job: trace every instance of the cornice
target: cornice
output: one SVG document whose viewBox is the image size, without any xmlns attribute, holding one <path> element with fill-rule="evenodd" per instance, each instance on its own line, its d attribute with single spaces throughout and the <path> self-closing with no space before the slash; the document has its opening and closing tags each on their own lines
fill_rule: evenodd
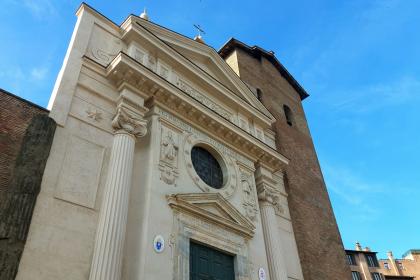
<svg viewBox="0 0 420 280">
<path fill-rule="evenodd" d="M 220 138 L 243 151 L 246 151 L 247 156 L 251 156 L 274 169 L 279 169 L 288 163 L 288 159 L 266 144 L 244 131 L 236 125 L 219 115 L 190 96 L 174 85 L 170 83 L 126 54 L 121 52 L 111 62 L 106 69 L 106 77 L 113 82 L 118 89 L 123 85 L 129 84 L 136 90 L 138 94 L 143 96 L 148 100 L 145 105 L 150 108 L 156 104 L 165 108 L 169 108 L 198 126 L 219 136 Z"/>
<path fill-rule="evenodd" d="M 254 234 L 255 226 L 232 205 L 218 193 L 188 193 L 186 194 L 178 194 L 167 196 L 168 204 L 171 208 L 197 216 L 218 225 L 221 225 L 227 228 L 231 231 L 236 232 L 245 237 L 252 238 Z M 229 218 L 223 217 L 215 214 L 200 207 L 201 203 L 213 205 L 221 209 Z"/>
<path fill-rule="evenodd" d="M 122 25 L 122 39 L 128 42 L 130 37 L 134 37 L 146 39 L 150 42 L 152 42 L 158 46 L 159 50 L 163 52 L 168 56 L 174 59 L 181 65 L 191 73 L 191 75 L 195 75 L 199 79 L 204 81 L 211 87 L 217 90 L 220 94 L 224 96 L 234 103 L 241 106 L 241 109 L 248 112 L 251 116 L 256 116 L 260 122 L 264 123 L 269 126 L 276 121 L 269 111 L 264 108 L 264 114 L 261 108 L 257 108 L 248 101 L 242 98 L 236 93 L 231 90 L 217 80 L 176 50 L 161 39 L 148 29 L 153 25 L 148 26 L 148 28 L 136 23 L 134 16 L 127 19 Z M 249 94 L 254 95 L 236 74 L 235 75 L 239 81 L 232 82 L 236 84 L 243 84 L 243 87 L 240 87 L 240 91 L 244 92 L 249 91 Z M 181 39 L 184 37 L 180 35 L 176 37 Z M 168 33 L 177 34 L 169 30 Z M 220 64 L 226 64 L 220 57 L 223 63 Z"/>
</svg>

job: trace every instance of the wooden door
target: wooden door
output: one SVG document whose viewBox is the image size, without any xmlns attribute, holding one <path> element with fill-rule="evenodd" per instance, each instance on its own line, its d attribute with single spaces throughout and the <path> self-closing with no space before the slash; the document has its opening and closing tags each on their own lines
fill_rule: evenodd
<svg viewBox="0 0 420 280">
<path fill-rule="evenodd" d="M 233 256 L 224 253 L 197 243 L 191 242 L 190 245 L 190 280 L 234 280 L 235 278 L 234 273 Z"/>
</svg>

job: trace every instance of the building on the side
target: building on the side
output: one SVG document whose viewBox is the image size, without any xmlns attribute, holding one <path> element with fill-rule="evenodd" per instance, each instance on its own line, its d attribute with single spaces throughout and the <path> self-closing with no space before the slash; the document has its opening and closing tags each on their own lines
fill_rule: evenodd
<svg viewBox="0 0 420 280">
<path fill-rule="evenodd" d="M 308 95 L 272 53 L 257 47 L 250 47 L 234 39 L 228 41 L 218 52 L 206 44 L 201 36 L 191 39 L 150 21 L 145 12 L 139 17 L 131 14 L 121 25 L 117 25 L 85 3 L 77 11 L 77 22 L 49 104 L 50 114 L 57 126 L 16 279 L 126 280 L 137 279 L 212 279 L 235 280 L 256 279 L 284 280 L 351 279 L 350 270 L 345 261 L 345 254 L 301 103 Z"/>
<path fill-rule="evenodd" d="M 389 279 L 400 280 L 407 280 L 418 279 L 420 266 L 418 264 L 418 250 L 411 250 L 404 254 L 403 259 L 394 259 L 392 253 L 393 252 L 388 252 L 388 260 L 377 260 L 377 252 L 371 251 L 369 247 L 362 248 L 362 246 L 357 241 L 355 250 L 350 250 L 346 249 L 347 262 L 351 270 L 353 280 L 385 280 Z"/>
<path fill-rule="evenodd" d="M 406 279 L 402 277 L 415 277 L 415 279 L 420 279 L 420 249 L 411 249 L 404 253 L 401 259 L 395 259 L 391 250 L 387 254 L 388 259 L 380 259 L 379 264 L 382 269 L 384 274 L 388 277 L 395 277 L 391 279 Z"/>
<path fill-rule="evenodd" d="M 12 94 L 6 90 L 0 89 L 0 279 L 14 279 L 18 268 L 20 258 L 23 251 L 32 215 L 33 208 L 40 188 L 43 173 L 54 134 L 55 124 L 48 116 L 49 111 L 37 105 Z"/>
</svg>

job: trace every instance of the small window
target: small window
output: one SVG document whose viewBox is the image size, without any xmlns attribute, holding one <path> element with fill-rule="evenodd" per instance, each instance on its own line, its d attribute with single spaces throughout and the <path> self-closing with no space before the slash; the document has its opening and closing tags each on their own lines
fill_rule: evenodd
<svg viewBox="0 0 420 280">
<path fill-rule="evenodd" d="M 390 270 L 390 267 L 388 263 L 386 262 L 384 262 L 384 268 L 388 270 Z"/>
<path fill-rule="evenodd" d="M 372 279 L 375 280 L 383 280 L 382 275 L 379 273 L 373 272 L 375 273 L 371 273 Z"/>
<path fill-rule="evenodd" d="M 367 262 L 369 267 L 379 267 L 379 265 L 375 254 L 367 254 L 366 257 Z"/>
<path fill-rule="evenodd" d="M 286 119 L 286 121 L 289 126 L 293 126 L 294 122 L 294 119 L 293 114 L 290 108 L 286 105 L 284 105 L 283 108 Z"/>
<path fill-rule="evenodd" d="M 347 253 L 349 254 L 345 255 L 347 256 L 347 261 L 349 265 L 357 265 L 356 260 L 354 254 Z"/>
<path fill-rule="evenodd" d="M 223 184 L 223 174 L 222 169 L 218 161 L 210 152 L 203 148 L 198 146 L 194 146 L 191 151 L 191 157 L 194 168 L 200 178 L 208 185 L 214 188 L 218 189 L 222 188 Z"/>
<path fill-rule="evenodd" d="M 397 262 L 398 266 L 400 270 L 404 270 L 404 267 L 402 263 L 401 262 Z"/>
<path fill-rule="evenodd" d="M 361 276 L 359 272 L 355 271 L 352 271 L 352 280 L 361 280 Z"/>
<path fill-rule="evenodd" d="M 263 94 L 261 90 L 261 89 L 258 88 L 256 89 L 257 93 L 257 97 L 259 101 L 262 101 L 262 98 Z"/>
</svg>

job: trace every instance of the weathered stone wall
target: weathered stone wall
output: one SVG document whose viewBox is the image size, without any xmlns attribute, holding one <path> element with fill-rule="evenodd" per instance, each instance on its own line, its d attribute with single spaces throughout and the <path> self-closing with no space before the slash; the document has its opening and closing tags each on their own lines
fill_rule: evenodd
<svg viewBox="0 0 420 280">
<path fill-rule="evenodd" d="M 257 58 L 249 55 L 243 49 L 236 49 L 234 54 L 227 61 L 246 83 L 261 90 L 263 103 L 275 117 L 277 121 L 273 128 L 276 133 L 276 143 L 279 151 L 291 160 L 286 172 L 288 199 L 293 226 L 304 276 L 305 280 L 337 280 L 350 279 L 350 271 L 346 263 L 343 245 L 320 168 L 299 95 L 281 75 L 271 62 L 263 57 Z M 292 127 L 287 124 L 283 110 L 283 105 L 287 105 L 293 111 L 294 123 Z"/>
<path fill-rule="evenodd" d="M 0 95 L 0 196 L 0 279 L 5 280 L 14 279 L 18 268 L 20 258 L 23 250 L 32 216 L 33 210 L 40 187 L 43 173 L 50 149 L 56 125 L 54 121 L 48 117 L 48 111 L 1 90 Z"/>
</svg>

